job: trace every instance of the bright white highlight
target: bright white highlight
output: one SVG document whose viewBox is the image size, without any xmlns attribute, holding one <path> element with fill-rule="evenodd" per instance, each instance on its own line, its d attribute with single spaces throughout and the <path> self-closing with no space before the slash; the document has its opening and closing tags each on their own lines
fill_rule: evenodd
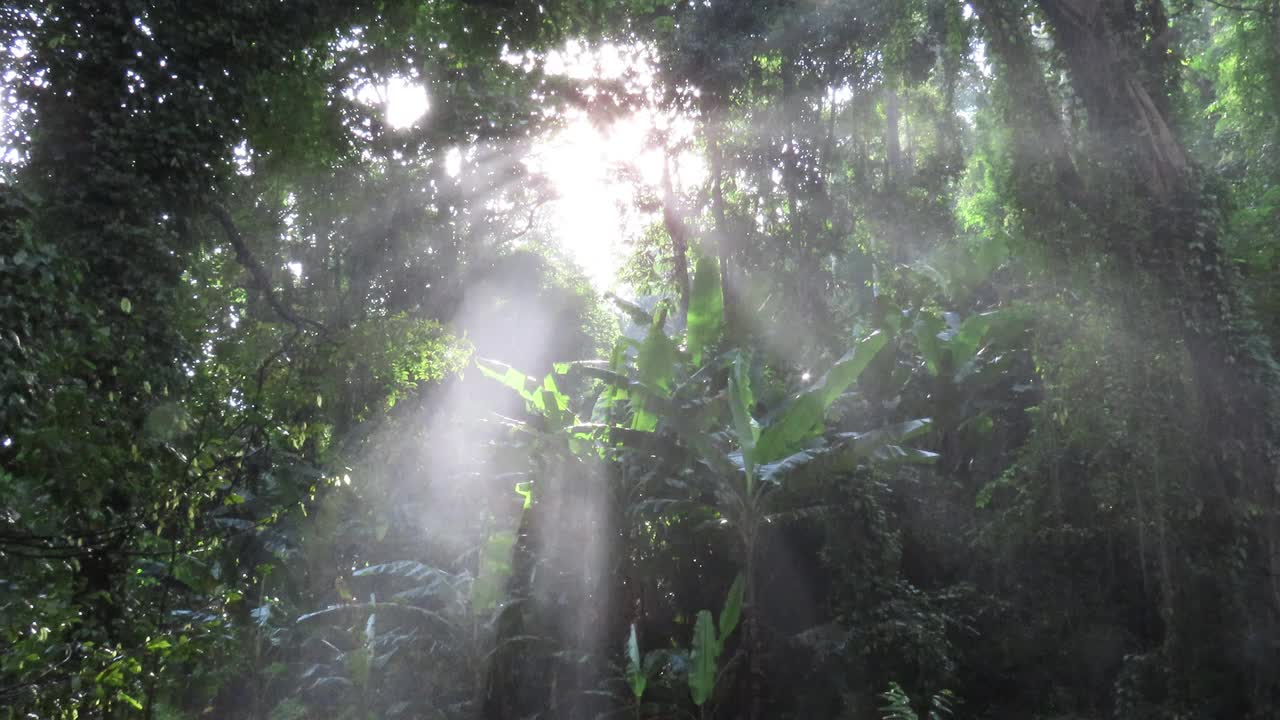
<svg viewBox="0 0 1280 720">
<path fill-rule="evenodd" d="M 636 235 L 651 218 L 637 217 L 629 211 L 637 188 L 656 194 L 660 192 L 665 152 L 655 143 L 655 133 L 677 134 L 685 128 L 671 128 L 667 119 L 645 109 L 601 129 L 582 113 L 570 115 L 563 129 L 536 146 L 529 163 L 532 169 L 546 176 L 558 195 L 553 207 L 552 228 L 558 242 L 598 289 L 615 287 L 617 271 L 624 259 L 624 239 Z M 702 157 L 685 151 L 672 159 L 673 182 L 678 189 L 692 187 L 703 180 L 707 171 Z"/>
<path fill-rule="evenodd" d="M 461 171 L 463 157 L 460 149 L 455 147 L 450 149 L 446 154 L 445 159 L 445 169 L 447 174 L 451 177 L 457 177 Z"/>
<path fill-rule="evenodd" d="M 413 79 L 400 76 L 391 76 L 384 85 L 376 85 L 365 81 L 346 91 L 347 96 L 369 106 L 382 106 L 385 110 L 385 121 L 390 128 L 399 130 L 413 127 L 429 110 L 430 105 L 425 86 Z"/>
<path fill-rule="evenodd" d="M 609 139 L 586 118 L 579 116 L 570 121 L 564 129 L 550 138 L 536 150 L 530 164 L 550 180 L 558 197 L 554 205 L 552 227 L 562 248 L 578 264 L 597 287 L 612 286 L 621 261 L 620 240 L 623 233 L 623 207 L 628 197 L 620 183 L 612 182 L 610 168 L 614 164 L 617 147 L 610 144 Z"/>
<path fill-rule="evenodd" d="M 425 86 L 401 77 L 393 77 L 388 82 L 386 89 L 386 117 L 388 125 L 396 129 L 404 129 L 412 126 L 428 112 L 429 104 Z"/>
</svg>

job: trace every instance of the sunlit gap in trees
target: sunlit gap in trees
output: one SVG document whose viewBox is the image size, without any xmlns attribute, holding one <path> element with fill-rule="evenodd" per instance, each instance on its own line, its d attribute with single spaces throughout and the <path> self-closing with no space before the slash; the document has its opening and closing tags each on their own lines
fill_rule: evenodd
<svg viewBox="0 0 1280 720">
<path fill-rule="evenodd" d="M 516 248 L 551 243 L 578 266 L 598 290 L 614 287 L 627 242 L 655 219 L 633 208 L 636 194 L 655 195 L 663 179 L 664 162 L 670 157 L 672 183 L 681 191 L 697 185 L 705 173 L 701 160 L 686 149 L 695 135 L 693 122 L 655 110 L 653 71 L 639 50 L 611 45 L 590 49 L 571 41 L 563 49 L 540 56 L 508 56 L 508 64 L 590 82 L 630 82 L 626 95 L 641 99 L 611 113 L 601 111 L 588 91 L 586 105 L 557 110 L 548 96 L 543 116 L 553 127 L 524 142 L 462 144 L 443 152 L 444 171 L 469 188 L 469 179 L 515 163 L 545 179 L 549 197 L 534 197 L 527 227 L 508 228 Z M 531 593 L 564 598 L 562 622 L 585 647 L 602 648 L 610 639 L 602 636 L 591 609 L 606 602 L 598 593 L 599 580 L 608 574 L 605 550 L 615 533 L 605 496 L 610 485 L 595 464 L 549 462 L 536 474 L 521 475 L 542 519 L 534 540 L 548 557 L 573 558 L 576 573 L 537 572 Z M 557 322 L 552 310 L 537 298 L 538 290 L 504 287 L 494 294 L 482 284 L 468 288 L 451 326 L 472 340 L 478 354 L 500 353 L 497 359 L 534 373 L 554 358 Z M 520 411 L 481 383 L 449 383 L 425 420 L 435 467 L 465 467 L 466 457 L 450 457 L 465 447 L 486 466 L 502 468 L 501 441 L 505 420 L 490 424 L 490 431 L 462 433 L 459 419 L 500 413 L 518 416 Z M 510 498 L 484 497 L 489 492 L 460 473 L 437 472 L 425 492 L 441 499 L 426 506 L 451 508 L 459 497 L 474 505 L 496 508 L 510 507 Z M 521 520 L 497 513 L 482 555 L 510 567 L 510 551 Z M 468 536 L 455 514 L 430 511 L 420 520 L 441 543 L 461 543 Z M 528 198 L 498 196 L 483 199 L 493 208 L 522 219 Z M 501 316 L 518 305 L 521 321 L 517 326 L 504 325 Z M 572 493 L 557 492 L 556 486 L 574 486 Z M 482 564 L 477 573 L 482 577 L 493 571 Z M 500 327 L 505 337 L 492 337 Z"/>
<path fill-rule="evenodd" d="M 678 193 L 701 183 L 707 172 L 702 156 L 687 149 L 694 138 L 695 125 L 692 118 L 658 109 L 652 53 L 642 46 L 605 43 L 592 47 L 571 40 L 563 48 L 541 56 L 508 54 L 507 62 L 532 70 L 540 65 L 547 74 L 589 83 L 582 94 L 590 104 L 604 94 L 593 84 L 608 84 L 636 101 L 637 107 L 615 109 L 602 100 L 604 110 L 572 108 L 560 113 L 548 109 L 548 116 L 559 120 L 559 128 L 537 139 L 525 160 L 526 166 L 547 178 L 556 194 L 547 219 L 549 234 L 599 290 L 616 289 L 618 267 L 624 262 L 627 245 L 657 218 L 651 213 L 636 209 L 636 196 L 660 193 L 664 161 L 670 160 L 672 177 Z"/>
<path fill-rule="evenodd" d="M 423 84 L 412 78 L 401 76 L 393 76 L 383 84 L 364 83 L 347 91 L 352 97 L 370 106 L 383 106 L 385 110 L 385 120 L 388 126 L 396 130 L 402 130 L 413 126 L 426 115 L 430 108 L 427 91 Z"/>
<path fill-rule="evenodd" d="M 21 120 L 23 115 L 30 112 L 31 108 L 26 102 L 20 100 L 16 91 L 20 74 L 14 67 L 31 53 L 28 39 L 18 36 L 2 52 L 8 56 L 2 63 L 8 67 L 0 78 L 0 174 L 6 169 L 20 165 L 23 160 L 22 149 L 11 143 L 21 131 Z M 27 81 L 35 86 L 43 86 L 43 79 L 38 76 Z"/>
<path fill-rule="evenodd" d="M 617 286 L 617 268 L 624 262 L 626 245 L 654 220 L 650 213 L 635 210 L 635 195 L 660 192 L 664 161 L 669 159 L 675 191 L 688 190 L 703 180 L 707 171 L 702 156 L 687 149 L 695 138 L 692 118 L 657 109 L 651 56 L 644 48 L 607 43 L 592 48 L 571 40 L 561 49 L 541 55 L 508 54 L 505 61 L 532 71 L 540 67 L 547 75 L 621 85 L 629 96 L 640 99 L 640 107 L 598 117 L 593 108 L 572 108 L 562 112 L 547 109 L 547 118 L 557 120 L 558 128 L 543 134 L 524 152 L 509 147 L 511 154 L 522 154 L 524 166 L 548 180 L 555 195 L 539 219 L 542 231 L 580 268 L 597 289 L 606 290 Z M 403 131 L 425 121 L 431 107 L 427 87 L 417 78 L 394 76 L 381 83 L 359 82 L 346 90 L 347 97 L 373 107 L 383 106 L 388 128 Z M 464 163 L 477 161 L 477 148 L 452 148 L 445 153 L 445 169 L 451 177 L 460 175 Z M 600 93 L 590 86 L 584 94 L 589 103 Z"/>
<path fill-rule="evenodd" d="M 551 210 L 551 231 L 561 247 L 582 269 L 598 289 L 609 289 L 617 284 L 616 274 L 629 244 L 654 217 L 635 208 L 634 197 L 637 193 L 657 194 L 663 173 L 664 151 L 652 138 L 660 134 L 690 139 L 693 124 L 680 119 L 674 120 L 646 108 L 602 127 L 581 110 L 565 113 L 563 128 L 536 144 L 526 164 L 549 179 L 557 195 Z M 706 169 L 701 156 L 687 151 L 672 159 L 673 184 L 685 189 L 701 181 Z"/>
</svg>

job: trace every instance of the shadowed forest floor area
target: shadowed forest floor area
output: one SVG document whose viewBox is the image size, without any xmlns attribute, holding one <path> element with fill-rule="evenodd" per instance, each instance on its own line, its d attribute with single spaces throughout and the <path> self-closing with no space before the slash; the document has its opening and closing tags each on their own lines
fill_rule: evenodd
<svg viewBox="0 0 1280 720">
<path fill-rule="evenodd" d="M 0 0 L 0 719 L 295 720 L 1274 720 L 1280 710 L 1280 0 L 41 0 Z"/>
</svg>

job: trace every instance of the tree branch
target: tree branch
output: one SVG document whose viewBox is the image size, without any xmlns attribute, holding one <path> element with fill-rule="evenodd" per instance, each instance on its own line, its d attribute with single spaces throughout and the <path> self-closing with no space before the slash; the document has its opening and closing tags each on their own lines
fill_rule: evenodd
<svg viewBox="0 0 1280 720">
<path fill-rule="evenodd" d="M 283 300 L 274 293 L 270 272 L 252 255 L 249 249 L 229 212 L 221 206 L 215 204 L 210 206 L 209 210 L 222 227 L 236 254 L 236 259 L 250 274 L 257 290 L 262 293 L 268 304 L 279 317 L 299 329 L 309 326 L 324 334 L 328 334 L 328 328 L 319 322 L 300 315 L 287 306 Z"/>
<path fill-rule="evenodd" d="M 1273 11 L 1264 7 L 1256 7 L 1239 5 L 1223 2 L 1220 0 L 1205 0 L 1210 4 L 1219 8 L 1231 11 L 1240 12 L 1254 12 L 1267 17 L 1274 17 Z"/>
</svg>

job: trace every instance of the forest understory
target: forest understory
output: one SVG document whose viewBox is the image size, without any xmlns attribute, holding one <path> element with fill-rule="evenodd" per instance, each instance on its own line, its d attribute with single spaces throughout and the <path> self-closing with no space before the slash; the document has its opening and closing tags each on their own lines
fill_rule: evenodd
<svg viewBox="0 0 1280 720">
<path fill-rule="evenodd" d="M 1276 720 L 1280 704 L 1280 0 L 0 0 L 0 719 L 297 720 Z"/>
</svg>

